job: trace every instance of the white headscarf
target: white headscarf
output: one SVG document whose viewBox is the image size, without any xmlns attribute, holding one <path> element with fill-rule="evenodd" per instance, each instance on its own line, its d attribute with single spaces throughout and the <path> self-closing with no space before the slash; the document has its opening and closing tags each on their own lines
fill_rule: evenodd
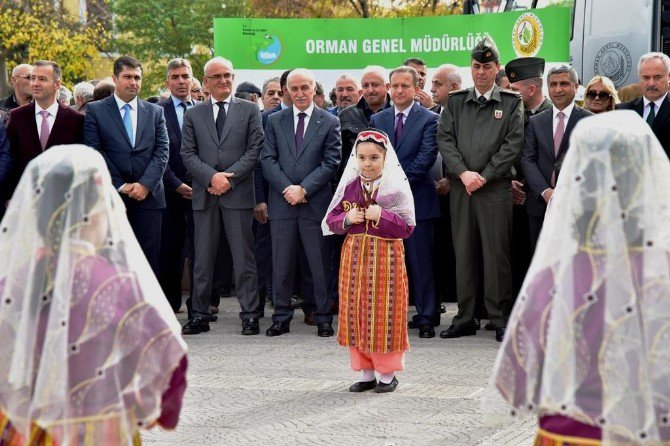
<svg viewBox="0 0 670 446">
<path fill-rule="evenodd" d="M 5 413 L 18 432 L 27 436 L 32 421 L 48 433 L 60 444 L 84 444 L 78 435 L 85 431 L 84 425 L 93 419 L 119 419 L 123 444 L 133 444 L 133 433 L 137 427 L 155 420 L 161 413 L 161 396 L 186 350 L 177 320 L 143 254 L 126 217 L 125 206 L 112 184 L 105 162 L 99 152 L 84 146 L 59 146 L 50 149 L 29 163 L 19 183 L 0 227 L 0 380 L 0 410 Z"/>
<path fill-rule="evenodd" d="M 530 268 L 508 324 L 506 335 L 498 356 L 485 409 L 490 417 L 507 406 L 505 413 L 516 415 L 521 412 L 543 415 L 561 415 L 601 428 L 603 445 L 670 441 L 670 254 L 670 162 L 649 126 L 633 111 L 614 111 L 593 116 L 580 121 L 571 135 L 570 145 Z"/>
<path fill-rule="evenodd" d="M 386 149 L 384 165 L 381 176 L 376 198 L 376 203 L 382 208 L 400 216 L 407 225 L 416 226 L 413 195 L 407 178 L 402 168 L 395 151 L 387 135 L 382 131 L 375 129 L 369 129 L 359 132 L 352 151 L 335 193 L 322 222 L 322 229 L 324 236 L 332 234 L 326 222 L 327 215 L 342 201 L 347 186 L 354 181 L 361 181 L 361 174 L 358 167 L 356 146 L 363 142 L 373 142 L 382 146 Z"/>
</svg>

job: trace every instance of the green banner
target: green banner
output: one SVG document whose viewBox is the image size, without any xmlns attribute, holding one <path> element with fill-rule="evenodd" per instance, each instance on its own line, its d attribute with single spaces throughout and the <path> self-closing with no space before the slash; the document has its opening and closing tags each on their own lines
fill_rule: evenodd
<svg viewBox="0 0 670 446">
<path fill-rule="evenodd" d="M 532 56 L 544 57 L 548 62 L 564 62 L 569 60 L 570 25 L 570 8 L 552 7 L 533 10 L 491 14 L 389 19 L 240 19 L 218 18 L 214 20 L 214 40 L 215 54 L 230 59 L 237 69 L 285 69 L 299 67 L 314 69 L 359 69 L 372 64 L 388 68 L 399 66 L 407 57 L 421 57 L 429 67 L 449 63 L 469 67 L 471 50 L 486 33 L 494 39 L 501 53 L 502 64 L 517 57 Z"/>
</svg>

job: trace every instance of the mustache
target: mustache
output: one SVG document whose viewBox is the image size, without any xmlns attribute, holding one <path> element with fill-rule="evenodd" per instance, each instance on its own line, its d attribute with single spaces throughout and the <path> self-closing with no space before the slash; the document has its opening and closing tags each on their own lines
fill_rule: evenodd
<svg viewBox="0 0 670 446">
<path fill-rule="evenodd" d="M 650 86 L 645 89 L 645 93 L 647 91 L 660 91 L 660 89 L 658 87 L 654 86 Z"/>
</svg>

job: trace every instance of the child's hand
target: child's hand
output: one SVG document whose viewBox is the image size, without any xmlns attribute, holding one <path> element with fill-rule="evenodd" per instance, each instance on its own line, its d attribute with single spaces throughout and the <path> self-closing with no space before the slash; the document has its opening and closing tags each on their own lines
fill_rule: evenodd
<svg viewBox="0 0 670 446">
<path fill-rule="evenodd" d="M 365 219 L 375 222 L 379 220 L 381 213 L 381 208 L 379 205 L 373 204 L 375 205 L 370 205 L 365 211 Z"/>
<path fill-rule="evenodd" d="M 357 224 L 364 222 L 365 218 L 365 213 L 363 209 L 357 207 L 353 207 L 347 212 L 346 217 L 347 222 L 352 225 Z"/>
</svg>

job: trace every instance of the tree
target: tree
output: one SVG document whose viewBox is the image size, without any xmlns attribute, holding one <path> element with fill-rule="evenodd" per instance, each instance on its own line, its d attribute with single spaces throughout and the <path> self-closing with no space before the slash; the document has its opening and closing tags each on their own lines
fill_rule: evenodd
<svg viewBox="0 0 670 446">
<path fill-rule="evenodd" d="M 61 9 L 53 6 L 53 2 L 47 2 L 36 0 L 30 0 L 14 3 L 0 10 L 0 90 L 7 84 L 7 72 L 18 64 L 42 59 L 55 61 L 62 67 L 64 84 L 71 86 L 87 77 L 92 59 L 98 56 L 108 39 L 108 34 L 99 23 L 83 24 L 75 17 L 70 16 Z"/>
<path fill-rule="evenodd" d="M 288 0 L 280 2 L 273 0 L 249 0 L 248 15 L 253 17 L 284 18 L 361 18 L 402 17 L 436 15 L 446 15 L 455 13 L 460 10 L 461 0 L 454 0 L 443 2 L 436 0 Z"/>
<path fill-rule="evenodd" d="M 213 56 L 213 18 L 218 17 L 241 17 L 244 9 L 242 0 L 192 0 L 188 2 L 181 0 L 147 0 L 139 2 L 135 0 L 113 0 L 112 9 L 115 15 L 115 36 L 113 47 L 118 53 L 130 55 L 139 59 L 145 69 L 143 90 L 146 96 L 164 85 L 165 74 L 164 68 L 168 60 L 177 57 L 187 58 L 192 64 L 195 76 L 200 77 L 205 62 Z"/>
</svg>

